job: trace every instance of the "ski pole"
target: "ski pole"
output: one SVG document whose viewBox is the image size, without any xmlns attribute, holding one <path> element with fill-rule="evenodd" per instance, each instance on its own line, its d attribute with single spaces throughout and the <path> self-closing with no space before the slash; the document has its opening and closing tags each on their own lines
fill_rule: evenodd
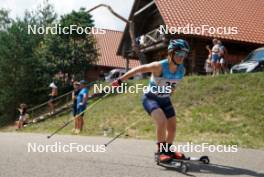
<svg viewBox="0 0 264 177">
<path fill-rule="evenodd" d="M 77 115 L 65 123 L 50 135 L 46 137 L 48 138 L 48 139 L 52 137 L 52 136 L 56 134 L 65 127 L 73 121 L 78 117 L 90 109 L 95 105 L 100 102 L 112 92 L 110 92 L 106 94 L 102 97 L 97 100 L 97 101 L 92 104 L 82 112 Z"/>
<path fill-rule="evenodd" d="M 127 127 L 120 133 L 113 138 L 105 144 L 104 143 L 105 147 L 106 147 L 114 141 L 123 134 L 129 129 L 135 125 L 139 122 L 143 120 L 141 119 L 138 120 L 134 122 L 134 123 Z"/>
</svg>

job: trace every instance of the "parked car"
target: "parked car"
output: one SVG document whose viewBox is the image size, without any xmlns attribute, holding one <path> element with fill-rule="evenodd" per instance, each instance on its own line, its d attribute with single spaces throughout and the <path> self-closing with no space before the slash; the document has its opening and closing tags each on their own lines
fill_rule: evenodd
<svg viewBox="0 0 264 177">
<path fill-rule="evenodd" d="M 114 69 L 110 71 L 108 75 L 106 75 L 105 80 L 107 82 L 111 82 L 115 80 L 120 77 L 126 73 L 126 70 L 124 69 Z M 129 79 L 134 79 L 136 80 L 141 79 L 143 78 L 142 74 L 137 74 L 133 77 Z"/>
<path fill-rule="evenodd" d="M 253 72 L 264 71 L 264 47 L 260 48 L 259 48 L 253 51 L 240 63 L 233 66 L 230 71 L 232 73 L 246 73 Z"/>
</svg>

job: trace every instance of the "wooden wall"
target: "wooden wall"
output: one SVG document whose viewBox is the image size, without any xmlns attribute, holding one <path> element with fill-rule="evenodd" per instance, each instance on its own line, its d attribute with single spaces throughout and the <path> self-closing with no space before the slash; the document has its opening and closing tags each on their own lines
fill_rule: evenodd
<svg viewBox="0 0 264 177">
<path fill-rule="evenodd" d="M 205 74 L 204 65 L 205 62 L 208 56 L 208 52 L 205 47 L 208 45 L 212 48 L 212 44 L 211 39 L 199 38 L 188 38 L 190 39 L 186 39 L 189 43 L 191 48 L 191 52 L 188 57 L 185 61 L 185 65 L 187 73 L 188 74 Z M 226 59 L 227 64 L 229 68 L 235 64 L 239 63 L 242 60 L 252 51 L 257 48 L 261 46 L 259 45 L 254 45 L 243 43 L 236 43 L 225 41 L 223 41 L 223 45 L 227 48 L 228 52 Z M 158 61 L 167 57 L 167 50 L 168 49 L 165 48 L 161 49 L 146 53 L 148 63 L 155 61 Z"/>
<path fill-rule="evenodd" d="M 101 72 L 106 73 L 107 73 L 113 69 L 115 68 L 110 67 L 98 66 L 94 66 L 87 70 L 85 76 L 86 74 L 86 80 L 89 82 L 97 80 L 98 80 L 102 79 L 100 78 L 100 74 Z"/>
</svg>

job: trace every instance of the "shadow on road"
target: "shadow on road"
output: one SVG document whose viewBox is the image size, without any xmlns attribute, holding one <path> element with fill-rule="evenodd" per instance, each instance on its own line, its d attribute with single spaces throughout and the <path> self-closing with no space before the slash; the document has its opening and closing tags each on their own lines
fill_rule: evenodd
<svg viewBox="0 0 264 177">
<path fill-rule="evenodd" d="M 196 172 L 199 173 L 213 174 L 218 175 L 229 176 L 246 175 L 254 177 L 263 177 L 264 175 L 264 173 L 259 173 L 251 170 L 240 168 L 228 166 L 221 165 L 215 164 L 204 165 L 202 164 L 190 164 L 189 168 L 189 172 L 188 173 Z"/>
</svg>

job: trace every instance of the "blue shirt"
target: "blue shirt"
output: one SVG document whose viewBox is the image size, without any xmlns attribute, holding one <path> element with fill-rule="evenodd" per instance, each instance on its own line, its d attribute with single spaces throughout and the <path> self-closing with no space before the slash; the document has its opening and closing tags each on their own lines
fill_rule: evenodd
<svg viewBox="0 0 264 177">
<path fill-rule="evenodd" d="M 83 103 L 84 96 L 86 95 L 87 97 L 88 93 L 88 89 L 86 88 L 82 88 L 79 93 L 77 97 L 77 109 L 80 105 L 80 103 Z M 85 108 L 87 104 L 85 101 L 85 105 L 84 103 L 83 105 Z"/>
</svg>

